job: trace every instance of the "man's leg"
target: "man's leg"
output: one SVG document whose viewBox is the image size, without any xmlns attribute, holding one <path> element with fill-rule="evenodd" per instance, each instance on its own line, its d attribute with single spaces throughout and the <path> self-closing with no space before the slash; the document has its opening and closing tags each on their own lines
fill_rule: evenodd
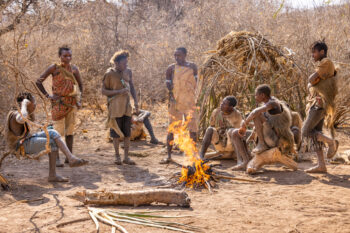
<svg viewBox="0 0 350 233">
<path fill-rule="evenodd" d="M 56 156 L 58 155 L 58 151 L 51 151 L 53 152 L 49 153 L 49 174 L 48 181 L 51 182 L 68 182 L 69 180 L 68 178 L 62 177 L 56 174 Z"/>
<path fill-rule="evenodd" d="M 232 141 L 233 145 L 235 149 L 235 152 L 237 156 L 237 165 L 233 167 L 232 166 L 232 170 L 246 170 L 247 165 L 249 161 L 250 156 L 249 153 L 247 146 L 243 138 L 239 135 L 238 130 L 239 129 L 235 129 L 235 130 L 229 132 L 229 135 Z"/>
<path fill-rule="evenodd" d="M 119 122 L 118 124 L 124 135 L 124 156 L 123 163 L 131 165 L 135 165 L 135 162 L 130 159 L 129 156 L 130 139 L 131 133 L 131 117 L 127 116 L 123 116 L 122 118 L 118 120 Z"/>
<path fill-rule="evenodd" d="M 327 144 L 329 148 L 327 152 L 327 158 L 329 159 L 333 158 L 337 151 L 339 146 L 339 141 L 328 137 L 322 133 L 320 132 L 318 132 L 317 135 L 317 140 Z"/>
<path fill-rule="evenodd" d="M 252 152 L 258 154 L 268 149 L 268 147 L 265 142 L 264 138 L 263 125 L 266 120 L 265 116 L 262 114 L 259 115 L 259 116 L 253 119 L 256 133 L 258 137 L 258 145 L 254 148 Z"/>
<path fill-rule="evenodd" d="M 135 165 L 135 162 L 130 159 L 129 156 L 130 139 L 130 138 L 131 137 L 125 137 L 124 140 L 124 158 L 123 163 L 131 165 Z"/>
<path fill-rule="evenodd" d="M 321 148 L 316 151 L 318 160 L 318 164 L 314 167 L 310 168 L 306 170 L 305 171 L 309 173 L 326 173 L 327 171 L 326 164 L 325 166 L 325 161 L 323 151 L 323 149 Z"/>
<path fill-rule="evenodd" d="M 113 144 L 115 151 L 115 161 L 114 163 L 118 165 L 122 165 L 122 164 L 119 151 L 119 138 L 113 137 Z"/>
<path fill-rule="evenodd" d="M 167 158 L 162 159 L 160 162 L 160 164 L 166 164 L 172 161 L 171 156 L 173 145 L 174 136 L 173 133 L 168 133 L 167 136 L 167 140 L 166 144 L 167 150 Z"/>
<path fill-rule="evenodd" d="M 159 142 L 157 138 L 155 136 L 153 130 L 153 128 L 149 119 L 149 117 L 145 117 L 143 122 L 145 126 L 148 131 L 151 138 L 150 143 L 154 144 L 158 144 Z"/>
<path fill-rule="evenodd" d="M 65 136 L 65 118 L 62 119 L 57 121 L 55 121 L 53 122 L 53 126 L 56 131 L 63 137 Z M 59 152 L 57 153 L 56 162 L 56 167 L 63 167 L 64 165 L 65 164 L 61 163 L 59 156 Z"/>
<path fill-rule="evenodd" d="M 322 130 L 325 112 L 325 110 L 321 108 L 311 107 L 307 115 L 307 117 L 303 124 L 302 131 L 302 135 L 303 137 L 307 137 L 312 139 L 311 141 L 316 149 L 317 156 L 318 160 L 318 165 L 307 170 L 305 171 L 310 173 L 327 172 L 325 161 L 323 153 L 323 145 L 317 142 L 329 142 L 326 137 L 322 137 L 323 135 L 321 132 Z"/>
<path fill-rule="evenodd" d="M 67 146 L 71 153 L 73 153 L 73 135 L 68 135 L 66 136 L 65 137 L 65 141 Z M 65 162 L 65 163 L 69 163 L 68 159 L 66 157 Z"/>
<path fill-rule="evenodd" d="M 77 112 L 76 108 L 74 108 L 66 115 L 65 120 L 65 138 L 66 144 L 69 149 L 72 154 L 73 152 L 73 137 L 75 124 L 76 110 Z M 69 162 L 66 158 L 64 163 L 68 163 Z"/>
<path fill-rule="evenodd" d="M 115 159 L 114 163 L 117 165 L 122 165 L 122 163 L 119 150 L 120 140 L 120 136 L 112 129 L 110 129 L 110 137 L 113 138 L 113 144 L 115 152 Z M 117 118 L 115 119 L 117 123 L 119 128 L 121 127 L 118 125 L 121 124 L 121 120 L 120 122 L 119 118 Z M 118 122 L 119 120 L 119 123 Z"/>
<path fill-rule="evenodd" d="M 291 129 L 292 132 L 294 137 L 294 142 L 297 146 L 297 151 L 299 151 L 299 148 L 300 150 L 302 140 L 301 135 L 301 131 L 297 126 L 293 126 Z"/>
<path fill-rule="evenodd" d="M 205 133 L 202 143 L 201 149 L 199 154 L 201 159 L 204 159 L 205 154 L 207 150 L 211 144 L 212 139 L 214 131 L 214 128 L 212 127 L 208 127 Z"/>
</svg>

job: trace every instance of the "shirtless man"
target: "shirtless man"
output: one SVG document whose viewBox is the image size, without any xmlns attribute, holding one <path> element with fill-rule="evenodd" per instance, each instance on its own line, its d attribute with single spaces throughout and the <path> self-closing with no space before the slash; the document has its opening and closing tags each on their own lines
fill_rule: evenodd
<svg viewBox="0 0 350 233">
<path fill-rule="evenodd" d="M 289 108 L 281 101 L 276 98 L 271 96 L 271 88 L 267 85 L 263 84 L 258 86 L 255 91 L 255 98 L 258 103 L 264 103 L 261 107 L 254 109 L 244 121 L 242 121 L 240 129 L 233 132 L 233 140 L 237 156 L 243 162 L 232 168 L 234 170 L 245 170 L 249 160 L 249 156 L 248 151 L 242 140 L 246 132 L 248 123 L 252 121 L 254 122 L 255 129 L 258 139 L 257 147 L 253 149 L 252 153 L 259 154 L 273 147 L 278 147 L 283 154 L 288 154 L 294 150 L 294 136 L 291 130 L 292 120 Z"/>
<path fill-rule="evenodd" d="M 115 164 L 122 165 L 122 163 L 119 152 L 119 140 L 124 138 L 124 157 L 123 164 L 135 165 L 135 162 L 129 158 L 129 151 L 131 131 L 131 123 L 132 109 L 130 101 L 130 93 L 134 100 L 134 107 L 136 112 L 138 112 L 138 104 L 132 78 L 132 71 L 127 67 L 128 62 L 129 52 L 123 50 L 115 53 L 112 57 L 110 61 L 114 66 L 114 67 L 108 69 L 103 77 L 102 86 L 102 94 L 107 96 L 108 108 L 108 125 L 110 128 L 110 135 L 113 139 L 113 143 L 115 151 Z"/>
<path fill-rule="evenodd" d="M 182 120 L 189 115 L 193 116 L 192 117 L 191 121 L 188 125 L 191 137 L 193 141 L 197 141 L 197 118 L 195 94 L 197 83 L 197 76 L 198 72 L 197 67 L 194 63 L 186 61 L 187 52 L 186 48 L 180 47 L 175 50 L 174 55 L 176 63 L 171 65 L 167 68 L 166 75 L 166 85 L 169 92 L 169 125 L 173 122 Z M 168 133 L 167 138 L 167 158 L 165 158 L 159 163 L 164 164 L 171 162 L 172 142 L 174 140 L 174 136 L 172 133 Z"/>
<path fill-rule="evenodd" d="M 72 154 L 73 151 L 73 137 L 75 124 L 75 120 L 77 108 L 81 108 L 81 96 L 83 89 L 82 81 L 79 70 L 75 65 L 71 65 L 70 63 L 72 59 L 72 52 L 70 48 L 65 46 L 59 48 L 58 53 L 60 59 L 60 63 L 49 66 L 45 72 L 37 79 L 36 84 L 39 89 L 47 98 L 51 100 L 52 106 L 52 117 L 54 129 L 58 131 L 61 136 L 65 136 L 66 144 Z M 48 94 L 43 85 L 43 82 L 50 76 L 52 76 L 52 95 Z M 56 166 L 59 167 L 63 166 L 60 161 L 58 155 L 57 157 Z M 64 163 L 68 163 L 67 158 Z"/>
<path fill-rule="evenodd" d="M 237 104 L 237 99 L 233 96 L 228 96 L 223 99 L 220 108 L 215 109 L 212 114 L 210 120 L 210 125 L 207 129 L 204 136 L 201 149 L 199 154 L 200 154 L 201 159 L 206 159 L 205 153 L 210 145 L 213 144 L 218 154 L 222 154 L 221 158 L 233 158 L 234 148 L 231 140 L 233 131 L 239 128 L 242 120 L 242 115 L 235 107 Z"/>
<path fill-rule="evenodd" d="M 30 131 L 29 125 L 24 119 L 35 120 L 34 112 L 36 107 L 36 99 L 29 93 L 20 93 L 17 98 L 17 102 L 20 107 L 20 113 L 15 110 L 11 110 L 8 115 L 7 118 L 5 131 L 8 148 L 16 153 L 36 154 L 45 150 L 45 147 L 47 139 L 44 131 L 33 134 Z M 56 174 L 56 157 L 60 149 L 63 152 L 67 159 L 70 167 L 76 167 L 86 165 L 88 161 L 78 158 L 72 154 L 61 138 L 60 134 L 55 130 L 49 129 L 48 132 L 49 132 L 51 152 L 49 154 L 49 173 L 48 182 L 66 182 L 69 180 Z"/>
</svg>

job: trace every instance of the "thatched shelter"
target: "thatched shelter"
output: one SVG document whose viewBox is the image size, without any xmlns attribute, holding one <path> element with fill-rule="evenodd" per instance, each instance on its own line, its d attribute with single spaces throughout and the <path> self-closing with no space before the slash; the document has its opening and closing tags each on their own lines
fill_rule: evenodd
<svg viewBox="0 0 350 233">
<path fill-rule="evenodd" d="M 208 52 L 208 56 L 201 68 L 198 98 L 198 102 L 201 108 L 200 117 L 200 131 L 204 132 L 208 125 L 210 115 L 214 109 L 218 107 L 222 99 L 228 95 L 235 95 L 238 101 L 238 108 L 245 113 L 247 113 L 256 107 L 254 96 L 254 91 L 257 85 L 265 83 L 268 84 L 273 88 L 273 95 L 285 101 L 290 105 L 292 109 L 303 112 L 305 108 L 307 77 L 302 75 L 300 70 L 293 60 L 291 52 L 285 54 L 282 48 L 274 45 L 261 34 L 248 32 L 231 32 L 218 41 L 216 50 Z"/>
</svg>

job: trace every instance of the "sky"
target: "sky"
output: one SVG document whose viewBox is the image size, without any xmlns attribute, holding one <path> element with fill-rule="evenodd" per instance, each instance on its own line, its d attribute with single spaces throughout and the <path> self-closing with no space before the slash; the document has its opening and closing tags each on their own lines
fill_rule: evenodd
<svg viewBox="0 0 350 233">
<path fill-rule="evenodd" d="M 346 2 L 347 1 L 341 0 L 285 0 L 285 4 L 291 7 L 296 8 L 312 8 L 315 6 L 319 6 L 333 4 L 338 4 Z M 282 2 L 283 2 L 283 0 L 279 0 Z"/>
</svg>

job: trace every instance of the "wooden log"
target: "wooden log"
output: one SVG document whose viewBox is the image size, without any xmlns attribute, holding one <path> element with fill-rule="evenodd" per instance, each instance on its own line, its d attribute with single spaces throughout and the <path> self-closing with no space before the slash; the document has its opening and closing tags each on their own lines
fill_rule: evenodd
<svg viewBox="0 0 350 233">
<path fill-rule="evenodd" d="M 190 206 L 190 199 L 186 192 L 177 190 L 169 189 L 161 189 L 163 190 L 155 189 L 150 190 L 130 191 L 115 191 L 111 192 L 105 191 L 89 191 L 85 190 L 81 192 L 77 192 L 72 198 L 82 201 L 85 205 L 89 204 L 100 205 L 128 205 L 132 206 L 149 205 L 153 203 L 174 204 L 179 206 L 188 207 Z"/>
<path fill-rule="evenodd" d="M 252 174 L 257 172 L 261 167 L 265 165 L 270 164 L 280 163 L 295 171 L 296 169 L 297 171 L 297 163 L 288 157 L 284 155 L 282 155 L 279 149 L 275 147 L 275 148 L 270 149 L 259 154 L 256 154 L 250 162 L 249 162 L 246 170 L 248 174 Z"/>
</svg>

